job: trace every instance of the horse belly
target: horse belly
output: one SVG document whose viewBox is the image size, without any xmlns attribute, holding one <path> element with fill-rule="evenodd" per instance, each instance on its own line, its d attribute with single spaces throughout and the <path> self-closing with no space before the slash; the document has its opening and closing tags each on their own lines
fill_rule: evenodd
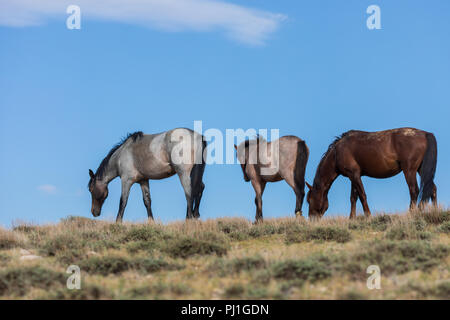
<svg viewBox="0 0 450 320">
<path fill-rule="evenodd" d="M 388 178 L 396 175 L 401 172 L 401 168 L 399 163 L 395 158 L 385 157 L 374 155 L 371 157 L 369 157 L 360 162 L 361 174 L 367 176 L 375 178 Z"/>
<path fill-rule="evenodd" d="M 167 178 L 175 174 L 175 170 L 171 165 L 167 154 L 164 149 L 164 135 L 159 135 L 154 137 L 149 143 L 143 144 L 141 150 L 136 150 L 135 159 L 136 159 L 135 163 L 136 167 L 141 174 L 145 179 L 150 179 L 154 180 Z"/>
</svg>

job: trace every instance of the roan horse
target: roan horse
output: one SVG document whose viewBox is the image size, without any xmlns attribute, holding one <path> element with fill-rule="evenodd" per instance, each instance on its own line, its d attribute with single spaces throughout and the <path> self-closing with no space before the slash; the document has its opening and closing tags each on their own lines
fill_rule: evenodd
<svg viewBox="0 0 450 320">
<path fill-rule="evenodd" d="M 388 178 L 394 176 L 403 171 L 408 185 L 411 199 L 410 209 L 415 209 L 420 194 L 421 206 L 432 199 L 433 204 L 437 205 L 436 194 L 437 190 L 433 181 L 435 175 L 437 160 L 437 143 L 434 134 L 412 128 L 401 128 L 376 132 L 351 131 L 344 133 L 333 142 L 323 156 L 317 169 L 313 185 L 307 184 L 309 191 L 307 197 L 310 218 L 320 218 L 328 208 L 328 192 L 335 179 L 340 175 L 347 177 L 351 180 L 351 209 L 350 218 L 356 218 L 356 202 L 359 196 L 366 217 L 371 215 L 362 181 L 360 176 L 367 176 L 375 178 Z M 421 177 L 421 185 L 419 190 L 416 177 L 417 172 Z"/>
<path fill-rule="evenodd" d="M 120 143 L 113 147 L 101 163 L 95 174 L 89 169 L 90 180 L 88 186 L 92 196 L 92 206 L 91 211 L 94 217 L 100 216 L 102 206 L 108 195 L 108 183 L 120 175 L 122 188 L 119 209 L 116 221 L 121 223 L 131 187 L 135 183 L 139 183 L 142 190 L 143 200 L 146 207 L 149 220 L 153 220 L 149 184 L 149 179 L 163 179 L 178 174 L 179 178 L 184 189 L 187 205 L 186 219 L 200 217 L 199 207 L 204 187 L 202 180 L 205 164 L 203 157 L 206 146 L 203 136 L 189 129 L 179 128 L 157 134 L 145 134 L 138 132 L 129 135 Z"/>
<path fill-rule="evenodd" d="M 243 142 L 238 146 L 234 145 L 237 152 L 237 157 L 241 165 L 245 181 L 251 181 L 256 194 L 255 200 L 256 208 L 256 222 L 260 222 L 263 218 L 262 209 L 262 196 L 267 182 L 275 182 L 285 180 L 294 191 L 296 196 L 296 201 L 295 214 L 300 217 L 302 213 L 302 206 L 305 194 L 305 172 L 306 166 L 309 156 L 309 150 L 304 141 L 297 137 L 293 136 L 284 136 L 279 139 L 271 142 L 267 142 L 262 138 L 258 137 L 254 140 L 248 140 Z"/>
</svg>

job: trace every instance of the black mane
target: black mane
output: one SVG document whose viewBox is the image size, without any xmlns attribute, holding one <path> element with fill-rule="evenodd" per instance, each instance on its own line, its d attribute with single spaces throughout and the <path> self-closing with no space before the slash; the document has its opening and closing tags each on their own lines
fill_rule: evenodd
<svg viewBox="0 0 450 320">
<path fill-rule="evenodd" d="M 265 142 L 265 138 L 261 137 L 258 133 L 255 138 L 255 139 L 250 140 L 248 139 L 244 141 L 244 148 L 248 148 L 250 144 L 250 142 L 254 141 L 258 143 L 260 140 L 264 140 Z"/>
<path fill-rule="evenodd" d="M 139 139 L 143 136 L 143 132 L 139 131 L 138 132 L 130 133 L 117 144 L 108 152 L 107 156 L 103 159 L 98 168 L 95 174 L 95 179 L 99 179 L 103 178 L 103 175 L 105 171 L 109 161 L 112 156 L 124 143 L 130 139 L 134 142 L 138 139 Z M 92 178 L 89 183 L 90 184 L 92 180 Z"/>
<path fill-rule="evenodd" d="M 319 178 L 320 180 L 320 169 L 322 164 L 324 160 L 329 154 L 332 150 L 333 151 L 337 143 L 342 139 L 351 134 L 355 132 L 355 130 L 351 130 L 346 132 L 345 132 L 340 135 L 335 137 L 335 140 L 331 143 L 326 151 L 322 156 L 318 166 L 316 174 L 314 180 L 314 185 L 318 184 L 320 183 Z"/>
</svg>

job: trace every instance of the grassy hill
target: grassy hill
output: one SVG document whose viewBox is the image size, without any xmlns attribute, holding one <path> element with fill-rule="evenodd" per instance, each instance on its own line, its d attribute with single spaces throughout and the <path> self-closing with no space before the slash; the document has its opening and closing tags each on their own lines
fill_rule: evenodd
<svg viewBox="0 0 450 320">
<path fill-rule="evenodd" d="M 41 226 L 19 225 L 10 230 L 0 229 L 0 298 L 5 299 L 214 299 L 439 299 L 450 299 L 450 211 L 441 210 L 422 213 L 395 215 L 378 215 L 370 219 L 361 218 L 351 221 L 346 218 L 327 218 L 317 222 L 293 218 L 271 219 L 257 225 L 243 219 L 221 219 L 172 223 L 167 225 L 153 224 L 116 224 L 79 217 L 69 217 L 58 224 Z M 68 290 L 65 285 L 69 274 L 65 273 L 69 265 L 78 265 L 81 270 L 81 290 Z M 366 268 L 371 265 L 379 265 L 381 272 L 381 289 L 369 290 L 366 285 L 367 277 Z"/>
</svg>

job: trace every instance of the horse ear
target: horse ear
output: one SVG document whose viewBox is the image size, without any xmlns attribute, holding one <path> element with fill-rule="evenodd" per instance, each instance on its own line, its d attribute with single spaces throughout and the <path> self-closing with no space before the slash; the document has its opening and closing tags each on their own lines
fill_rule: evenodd
<svg viewBox="0 0 450 320">
<path fill-rule="evenodd" d="M 305 181 L 305 182 L 307 186 L 310 190 L 313 188 L 309 183 Z"/>
<path fill-rule="evenodd" d="M 237 151 L 237 147 L 234 143 L 234 147 Z"/>
<path fill-rule="evenodd" d="M 90 169 L 89 170 L 89 174 L 92 179 L 96 176 L 95 175 L 94 172 Z"/>
</svg>

